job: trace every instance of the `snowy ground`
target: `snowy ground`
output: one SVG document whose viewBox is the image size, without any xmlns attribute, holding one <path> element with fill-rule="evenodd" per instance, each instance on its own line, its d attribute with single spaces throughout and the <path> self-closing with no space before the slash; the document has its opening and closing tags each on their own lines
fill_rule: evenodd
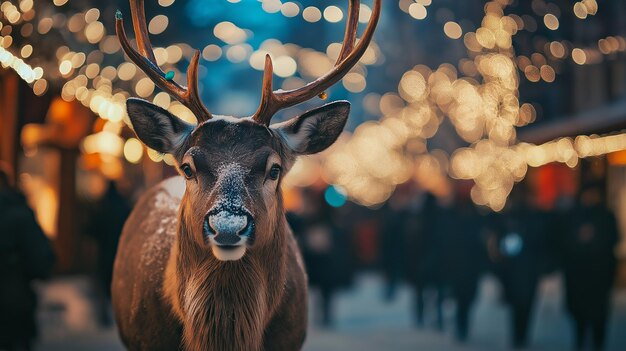
<svg viewBox="0 0 626 351">
<path fill-rule="evenodd" d="M 331 330 L 325 330 L 312 326 L 308 336 L 304 351 L 353 350 L 428 350 L 432 351 L 445 350 L 507 350 L 508 320 L 507 310 L 498 302 L 498 286 L 488 277 L 482 281 L 479 299 L 474 309 L 470 339 L 467 345 L 457 345 L 451 336 L 454 307 L 451 303 L 445 305 L 444 312 L 448 327 L 445 333 L 436 332 L 434 328 L 414 329 L 411 323 L 411 310 L 412 292 L 407 286 L 402 286 L 394 302 L 382 301 L 383 287 L 380 277 L 374 275 L 363 275 L 358 278 L 355 288 L 339 295 L 336 302 L 336 327 Z M 106 350 L 110 351 L 123 350 L 114 328 L 100 329 L 95 322 L 93 306 L 89 299 L 91 288 L 85 277 L 58 278 L 41 287 L 42 300 L 40 318 L 42 330 L 38 351 Z M 536 306 L 534 324 L 532 330 L 532 350 L 569 350 L 571 337 L 568 321 L 562 310 L 562 296 L 561 281 L 557 276 L 544 280 L 540 288 L 540 298 Z M 626 350 L 626 291 L 615 293 L 613 313 L 609 333 L 608 350 Z M 311 298 L 313 303 L 316 297 L 314 291 Z"/>
</svg>

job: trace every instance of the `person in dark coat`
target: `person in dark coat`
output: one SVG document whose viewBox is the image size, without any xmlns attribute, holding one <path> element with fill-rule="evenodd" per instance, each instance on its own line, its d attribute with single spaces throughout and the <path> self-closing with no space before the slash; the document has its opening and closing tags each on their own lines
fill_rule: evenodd
<svg viewBox="0 0 626 351">
<path fill-rule="evenodd" d="M 496 273 L 503 287 L 504 299 L 511 311 L 511 343 L 514 348 L 525 348 L 528 343 L 528 333 L 538 282 L 545 266 L 547 242 L 545 215 L 531 206 L 524 189 L 520 186 L 514 190 L 509 201 L 509 206 L 503 214 L 494 218 L 495 224 L 493 232 L 495 236 L 490 242 L 490 255 L 494 262 Z"/>
<path fill-rule="evenodd" d="M 563 260 L 563 266 L 565 278 L 566 298 L 567 307 L 574 322 L 576 350 L 583 349 L 587 332 L 591 331 L 593 346 L 594 350 L 603 350 L 605 342 L 606 325 L 610 308 L 611 289 L 614 281 L 617 263 L 614 251 L 618 241 L 618 231 L 615 217 L 602 203 L 602 197 L 600 189 L 592 187 L 583 191 L 580 197 L 580 203 L 571 213 L 564 225 L 563 236 L 560 244 Z"/>
<path fill-rule="evenodd" d="M 456 303 L 455 323 L 456 327 L 456 337 L 459 342 L 465 342 L 468 336 L 469 328 L 470 311 L 476 297 L 480 276 L 487 264 L 487 256 L 482 236 L 483 218 L 478 212 L 472 202 L 468 192 L 459 194 L 457 204 L 454 209 L 453 215 L 449 218 L 451 226 L 446 239 L 447 244 L 444 252 L 445 258 L 445 271 L 444 276 L 452 296 Z"/>
<path fill-rule="evenodd" d="M 386 288 L 384 297 L 386 301 L 391 301 L 395 296 L 398 285 L 405 275 L 406 259 L 406 240 L 410 233 L 417 230 L 418 215 L 416 206 L 413 206 L 414 193 L 406 186 L 396 190 L 396 191 L 387 203 L 381 210 L 382 214 L 382 231 L 380 241 L 380 260 L 381 266 L 386 282 Z"/>
<path fill-rule="evenodd" d="M 425 296 L 427 292 L 433 292 L 434 298 L 434 307 L 436 314 L 436 326 L 437 330 L 443 330 L 443 288 L 444 281 L 443 274 L 445 241 L 450 228 L 451 208 L 445 207 L 439 204 L 437 199 L 432 193 L 426 193 L 418 222 L 410 225 L 406 232 L 407 251 L 406 258 L 407 266 L 406 271 L 408 281 L 415 290 L 414 321 L 418 327 L 422 327 L 424 323 L 424 315 L 426 304 Z"/>
<path fill-rule="evenodd" d="M 302 215 L 297 225 L 301 227 L 300 242 L 310 285 L 318 289 L 320 293 L 320 305 L 321 317 L 320 324 L 325 327 L 333 326 L 333 299 L 337 290 L 350 285 L 352 276 L 350 252 L 350 243 L 347 233 L 338 225 L 335 217 L 336 211 L 324 200 L 323 195 L 307 188 L 304 193 L 307 198 L 307 204 L 310 204 Z"/>
<path fill-rule="evenodd" d="M 36 294 L 31 285 L 33 280 L 47 278 L 53 268 L 54 256 L 50 243 L 35 219 L 34 213 L 29 207 L 24 196 L 16 188 L 12 187 L 9 181 L 8 172 L 0 167 L 0 320 L 0 350 L 30 350 L 37 333 L 37 328 L 35 315 L 37 304 Z"/>
<path fill-rule="evenodd" d="M 96 239 L 98 251 L 96 275 L 101 294 L 99 303 L 100 321 L 101 325 L 108 326 L 112 324 L 112 318 L 110 310 L 111 292 L 111 284 L 113 271 L 113 267 L 119 240 L 125 222 L 130 213 L 131 209 L 125 197 L 118 191 L 115 183 L 110 180 L 107 190 L 96 206 L 87 231 Z"/>
</svg>

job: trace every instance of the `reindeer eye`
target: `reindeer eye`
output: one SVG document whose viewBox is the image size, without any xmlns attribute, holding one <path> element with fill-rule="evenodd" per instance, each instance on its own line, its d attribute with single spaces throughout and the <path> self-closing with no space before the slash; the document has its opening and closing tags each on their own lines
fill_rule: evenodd
<svg viewBox="0 0 626 351">
<path fill-rule="evenodd" d="M 268 177 L 272 180 L 276 180 L 279 178 L 281 170 L 281 168 L 279 165 L 275 164 L 273 164 L 269 172 Z"/>
<path fill-rule="evenodd" d="M 186 164 L 181 165 L 181 167 L 180 168 L 183 173 L 187 179 L 189 179 L 193 177 L 193 171 L 190 166 L 191 165 L 184 163 Z"/>
</svg>

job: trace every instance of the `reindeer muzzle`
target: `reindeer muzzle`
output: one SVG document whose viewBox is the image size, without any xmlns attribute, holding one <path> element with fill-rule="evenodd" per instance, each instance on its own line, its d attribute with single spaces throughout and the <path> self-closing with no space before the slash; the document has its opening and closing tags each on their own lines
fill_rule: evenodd
<svg viewBox="0 0 626 351">
<path fill-rule="evenodd" d="M 211 211 L 206 215 L 204 225 L 204 233 L 211 243 L 217 245 L 222 248 L 234 247 L 251 243 L 254 238 L 254 222 L 253 218 L 247 211 L 240 209 L 232 210 L 218 209 Z"/>
</svg>

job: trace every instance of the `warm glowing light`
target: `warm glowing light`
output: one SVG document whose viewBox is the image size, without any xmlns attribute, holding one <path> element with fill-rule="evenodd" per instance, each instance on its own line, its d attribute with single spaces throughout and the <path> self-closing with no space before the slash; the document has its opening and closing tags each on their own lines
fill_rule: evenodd
<svg viewBox="0 0 626 351">
<path fill-rule="evenodd" d="M 231 22 L 225 21 L 217 24 L 214 28 L 213 32 L 215 36 L 223 41 L 228 44 L 232 45 L 242 43 L 247 39 L 247 35 L 246 31 L 238 27 Z"/>
<path fill-rule="evenodd" d="M 128 162 L 136 164 L 140 162 L 142 158 L 143 154 L 143 146 L 140 141 L 134 138 L 130 138 L 124 143 L 123 153 L 125 158 Z"/>
<path fill-rule="evenodd" d="M 219 59 L 222 55 L 222 50 L 219 46 L 212 44 L 210 44 L 204 48 L 202 52 L 202 56 L 205 60 L 210 61 L 215 61 Z"/>
<path fill-rule="evenodd" d="M 359 93 L 365 90 L 366 86 L 366 79 L 362 74 L 351 72 L 344 77 L 342 81 L 345 88 L 349 91 L 353 93 Z"/>
<path fill-rule="evenodd" d="M 33 85 L 33 93 L 38 96 L 44 95 L 47 91 L 48 87 L 48 83 L 45 79 L 41 79 L 36 81 Z"/>
<path fill-rule="evenodd" d="M 555 30 L 558 29 L 559 25 L 559 21 L 557 17 L 554 15 L 550 13 L 549 13 L 544 16 L 544 23 L 547 28 L 551 30 Z"/>
<path fill-rule="evenodd" d="M 341 21 L 343 17 L 343 13 L 341 9 L 339 7 L 335 6 L 328 6 L 324 11 L 323 15 L 325 19 L 329 22 L 334 23 Z"/>
<path fill-rule="evenodd" d="M 359 22 L 362 23 L 367 23 L 370 21 L 371 17 L 372 11 L 370 7 L 364 4 L 361 4 L 360 7 L 359 18 Z"/>
<path fill-rule="evenodd" d="M 153 102 L 154 104 L 167 110 L 170 107 L 171 101 L 170 95 L 165 92 L 160 92 L 154 96 Z"/>
<path fill-rule="evenodd" d="M 72 69 L 72 65 L 70 60 L 63 60 L 59 66 L 59 71 L 62 75 L 66 75 L 69 74 Z"/>
<path fill-rule="evenodd" d="M 120 64 L 117 70 L 117 74 L 120 80 L 127 81 L 132 80 L 136 73 L 137 73 L 137 69 L 135 65 L 133 63 L 127 62 L 123 62 L 125 63 Z"/>
<path fill-rule="evenodd" d="M 232 46 L 226 51 L 226 56 L 228 60 L 234 63 L 239 63 L 245 61 L 248 55 L 251 51 L 251 47 L 248 45 L 234 45 L 236 46 Z"/>
<path fill-rule="evenodd" d="M 29 11 L 33 8 L 34 3 L 33 0 L 21 0 L 19 6 L 21 12 L 25 13 Z"/>
<path fill-rule="evenodd" d="M 135 91 L 138 96 L 145 98 L 149 96 L 154 92 L 155 86 L 153 82 L 147 77 L 145 77 L 140 80 L 139 80 L 135 86 Z"/>
<path fill-rule="evenodd" d="M 579 48 L 574 48 L 576 49 L 573 49 L 571 54 L 573 59 L 576 64 L 582 65 L 586 63 L 587 57 L 585 51 Z"/>
<path fill-rule="evenodd" d="M 153 18 L 152 18 L 148 24 L 148 30 L 150 34 L 157 35 L 163 33 L 167 28 L 169 24 L 169 19 L 167 16 L 163 15 L 158 15 Z"/>
<path fill-rule="evenodd" d="M 551 66 L 547 65 L 543 65 L 540 69 L 540 74 L 542 79 L 547 82 L 550 83 L 555 81 L 556 75 L 556 74 L 554 70 Z"/>
<path fill-rule="evenodd" d="M 172 5 L 175 1 L 176 0 L 159 0 L 158 2 L 160 6 L 164 7 L 168 7 Z"/>
<path fill-rule="evenodd" d="M 444 26 L 444 32 L 449 38 L 454 39 L 460 39 L 463 33 L 461 28 L 459 24 L 455 22 L 449 21 Z"/>
<path fill-rule="evenodd" d="M 417 3 L 414 3 L 409 6 L 408 11 L 409 9 L 409 14 L 414 18 L 420 20 L 425 19 L 427 15 L 427 10 L 425 6 L 421 4 Z"/>
<path fill-rule="evenodd" d="M 90 23 L 85 27 L 84 33 L 89 43 L 95 44 L 101 40 L 105 33 L 104 25 L 100 22 L 99 21 L 95 21 Z"/>
<path fill-rule="evenodd" d="M 124 147 L 124 142 L 118 135 L 107 131 L 103 131 L 98 133 L 87 136 L 82 143 L 82 147 L 85 153 L 90 154 L 99 153 L 119 157 L 122 155 Z"/>
<path fill-rule="evenodd" d="M 51 29 L 53 24 L 53 20 L 49 17 L 45 17 L 40 20 L 37 27 L 39 33 L 42 34 L 47 34 L 50 30 Z"/>
<path fill-rule="evenodd" d="M 598 5 L 596 1 L 597 0 L 582 0 L 581 2 L 585 7 L 589 15 L 594 15 L 597 13 L 598 9 Z"/>
<path fill-rule="evenodd" d="M 263 10 L 267 12 L 268 13 L 276 13 L 280 11 L 281 10 L 281 6 L 282 4 L 280 0 L 263 0 L 262 5 Z"/>
<path fill-rule="evenodd" d="M 424 77 L 421 73 L 414 71 L 409 71 L 405 73 L 400 81 L 399 88 L 400 95 L 409 102 L 416 102 L 421 100 L 426 97 L 427 89 L 427 85 Z"/>
<path fill-rule="evenodd" d="M 86 12 L 84 18 L 86 23 L 89 23 L 87 24 L 94 22 L 98 20 L 100 16 L 100 12 L 99 9 L 95 8 L 92 8 Z"/>
<path fill-rule="evenodd" d="M 588 12 L 586 6 L 581 2 L 576 2 L 573 7 L 574 15 L 580 19 L 584 19 L 587 18 L 588 14 Z"/>
<path fill-rule="evenodd" d="M 312 23 L 317 22 L 322 19 L 322 13 L 317 7 L 311 6 L 304 9 L 302 14 L 305 21 L 310 22 Z"/>
<path fill-rule="evenodd" d="M 565 48 L 563 44 L 557 41 L 553 41 L 552 43 L 551 41 L 549 48 L 550 48 L 550 52 L 554 57 L 559 58 L 563 58 L 565 55 Z"/>
<path fill-rule="evenodd" d="M 86 76 L 90 79 L 92 79 L 96 77 L 99 73 L 100 71 L 100 67 L 98 64 L 94 63 L 88 65 L 85 71 Z"/>
<path fill-rule="evenodd" d="M 285 2 L 281 7 L 281 12 L 284 16 L 289 17 L 294 17 L 298 15 L 300 11 L 299 7 L 296 3 L 292 2 Z"/>
<path fill-rule="evenodd" d="M 27 58 L 31 56 L 33 52 L 33 48 L 32 45 L 28 44 L 24 46 L 23 46 L 21 50 L 20 49 L 20 54 L 23 58 Z"/>
<path fill-rule="evenodd" d="M 164 159 L 163 158 L 164 155 L 152 149 L 148 148 L 147 150 L 147 154 L 150 160 L 154 162 L 160 162 Z"/>
<path fill-rule="evenodd" d="M 274 72 L 277 76 L 284 78 L 291 76 L 295 73 L 297 69 L 297 65 L 295 60 L 288 56 L 282 56 L 275 59 Z"/>
<path fill-rule="evenodd" d="M 167 63 L 173 64 L 177 63 L 181 60 L 183 56 L 183 52 L 181 48 L 177 45 L 171 45 L 166 48 L 167 56 Z"/>
</svg>

